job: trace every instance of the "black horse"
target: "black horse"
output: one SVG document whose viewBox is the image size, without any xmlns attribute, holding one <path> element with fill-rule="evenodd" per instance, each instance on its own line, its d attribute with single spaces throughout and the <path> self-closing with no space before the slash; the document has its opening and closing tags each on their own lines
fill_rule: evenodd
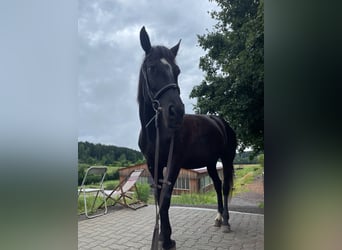
<svg viewBox="0 0 342 250">
<path fill-rule="evenodd" d="M 163 249 L 170 249 L 175 248 L 175 241 L 171 239 L 171 229 L 168 212 L 170 205 L 171 194 L 181 168 L 192 169 L 206 166 L 209 174 L 213 181 L 217 195 L 218 205 L 218 214 L 215 219 L 215 226 L 222 226 L 225 232 L 230 232 L 228 205 L 228 197 L 233 185 L 233 162 L 237 145 L 235 133 L 226 121 L 217 116 L 209 115 L 190 115 L 184 114 L 184 105 L 180 97 L 180 91 L 178 83 L 178 77 L 180 70 L 175 61 L 180 42 L 170 49 L 163 46 L 151 46 L 149 36 L 143 26 L 140 32 L 140 40 L 145 56 L 140 71 L 138 93 L 138 99 L 141 128 L 139 139 L 139 146 L 146 159 L 150 173 L 154 179 L 155 168 L 158 168 L 157 180 L 164 179 L 163 171 L 167 164 L 170 145 L 172 136 L 174 141 L 172 159 L 169 164 L 168 177 L 166 181 L 169 185 L 164 185 L 162 199 L 159 200 L 162 191 L 158 188 L 158 196 L 161 227 L 161 233 L 158 239 L 163 242 Z M 220 157 L 222 162 L 224 176 L 223 187 L 215 165 Z M 156 135 L 156 125 L 160 130 L 158 154 L 158 162 L 155 166 Z M 222 189 L 224 200 L 222 202 Z"/>
</svg>

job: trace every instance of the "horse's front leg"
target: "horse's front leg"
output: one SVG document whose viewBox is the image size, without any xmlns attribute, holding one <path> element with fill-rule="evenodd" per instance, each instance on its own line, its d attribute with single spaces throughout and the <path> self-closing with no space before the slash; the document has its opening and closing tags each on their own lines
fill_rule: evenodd
<svg viewBox="0 0 342 250">
<path fill-rule="evenodd" d="M 176 249 L 176 242 L 173 240 L 171 238 L 172 231 L 169 218 L 169 211 L 171 200 L 171 196 L 173 188 L 173 184 L 170 185 L 165 183 L 162 186 L 161 195 L 160 193 L 161 198 L 159 203 L 160 209 L 161 230 L 161 234 L 159 240 L 163 242 L 162 243 L 163 249 L 167 250 L 172 249 Z"/>
<path fill-rule="evenodd" d="M 173 161 L 168 170 L 165 167 L 163 170 L 163 178 L 164 180 L 161 191 L 160 208 L 161 230 L 161 236 L 160 238 L 163 242 L 163 249 L 176 249 L 176 242 L 173 240 L 171 238 L 172 231 L 169 218 L 169 210 L 171 201 L 171 197 L 174 186 L 180 170 L 175 163 L 175 161 Z M 169 171 L 169 173 L 166 172 Z"/>
</svg>

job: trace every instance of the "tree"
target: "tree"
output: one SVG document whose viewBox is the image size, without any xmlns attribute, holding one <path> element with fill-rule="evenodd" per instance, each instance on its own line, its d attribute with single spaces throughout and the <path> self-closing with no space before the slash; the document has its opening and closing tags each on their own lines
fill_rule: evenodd
<svg viewBox="0 0 342 250">
<path fill-rule="evenodd" d="M 222 116 L 229 121 L 236 132 L 239 141 L 240 151 L 247 147 L 252 147 L 256 153 L 263 150 L 264 124 L 264 55 L 263 0 L 215 0 L 220 8 L 220 10 L 211 12 L 211 17 L 218 21 L 213 31 L 203 35 L 198 35 L 198 41 L 200 46 L 206 51 L 206 55 L 200 58 L 200 67 L 205 73 L 205 78 L 200 85 L 194 87 L 190 95 L 191 98 L 197 98 L 197 103 L 194 108 L 196 113 L 213 114 L 217 114 Z"/>
<path fill-rule="evenodd" d="M 145 160 L 141 152 L 127 148 L 113 146 L 109 145 L 95 144 L 87 142 L 78 142 L 78 159 L 80 163 L 97 164 L 109 165 L 116 164 L 118 160 L 126 164 L 134 164 L 139 161 L 140 162 Z"/>
</svg>

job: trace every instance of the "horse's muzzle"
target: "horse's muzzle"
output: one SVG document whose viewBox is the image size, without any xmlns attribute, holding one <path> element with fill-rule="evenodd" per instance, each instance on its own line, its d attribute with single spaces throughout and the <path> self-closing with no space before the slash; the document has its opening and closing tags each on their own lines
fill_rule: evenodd
<svg viewBox="0 0 342 250">
<path fill-rule="evenodd" d="M 172 129 L 178 129 L 182 124 L 185 111 L 184 110 L 184 105 L 183 103 L 180 105 L 170 105 L 168 108 L 168 127 Z"/>
</svg>

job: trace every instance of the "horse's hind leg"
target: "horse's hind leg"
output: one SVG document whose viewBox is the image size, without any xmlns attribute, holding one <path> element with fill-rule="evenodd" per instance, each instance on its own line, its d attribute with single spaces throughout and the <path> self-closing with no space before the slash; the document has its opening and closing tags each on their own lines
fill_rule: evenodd
<svg viewBox="0 0 342 250">
<path fill-rule="evenodd" d="M 235 132 L 233 130 L 229 125 L 228 123 L 223 120 L 222 120 L 225 126 L 226 133 L 227 137 L 227 143 L 220 158 L 221 158 L 223 166 L 224 181 L 223 186 L 224 205 L 223 220 L 223 232 L 230 232 L 229 218 L 228 199 L 229 196 L 233 187 L 233 178 L 234 172 L 233 161 L 235 157 L 237 145 L 237 141 Z"/>
<path fill-rule="evenodd" d="M 223 228 L 223 232 L 230 232 L 231 230 L 229 222 L 229 218 L 228 199 L 232 188 L 233 182 L 233 165 L 231 161 L 226 161 L 222 159 L 223 163 L 223 171 L 224 175 L 223 188 L 224 206 L 223 213 L 223 222 L 222 224 Z"/>
<path fill-rule="evenodd" d="M 218 207 L 218 213 L 215 219 L 215 226 L 220 227 L 222 223 L 223 204 L 222 199 L 222 183 L 221 179 L 220 179 L 216 169 L 216 162 L 215 164 L 209 165 L 207 167 L 208 173 L 211 178 L 213 181 L 215 190 L 217 195 Z"/>
</svg>

